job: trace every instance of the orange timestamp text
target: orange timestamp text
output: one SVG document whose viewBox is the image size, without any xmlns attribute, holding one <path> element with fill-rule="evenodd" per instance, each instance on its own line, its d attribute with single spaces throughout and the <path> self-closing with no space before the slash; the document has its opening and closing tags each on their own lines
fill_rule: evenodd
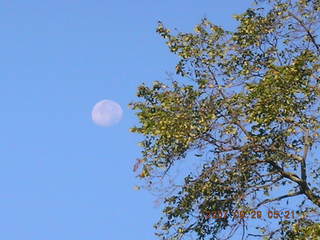
<svg viewBox="0 0 320 240">
<path fill-rule="evenodd" d="M 290 219 L 295 218 L 295 211 L 282 211 L 270 210 L 265 212 L 258 210 L 252 210 L 246 211 L 248 210 L 244 210 L 226 211 L 219 210 L 215 211 L 207 212 L 205 214 L 205 218 L 207 219 L 211 218 L 215 219 L 219 219 L 231 217 L 236 218 L 242 218 L 260 219 L 264 218 L 275 219 L 281 219 L 279 218 Z"/>
</svg>

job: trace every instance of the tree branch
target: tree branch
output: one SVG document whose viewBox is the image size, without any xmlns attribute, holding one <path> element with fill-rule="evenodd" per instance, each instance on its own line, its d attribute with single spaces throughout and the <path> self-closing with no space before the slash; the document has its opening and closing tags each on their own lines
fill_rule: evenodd
<svg viewBox="0 0 320 240">
<path fill-rule="evenodd" d="M 262 205 L 268 203 L 276 201 L 279 201 L 286 198 L 297 196 L 303 194 L 303 192 L 302 191 L 298 191 L 300 192 L 290 193 L 276 198 L 268 199 L 267 199 L 259 203 L 256 207 L 257 208 L 258 208 Z"/>
<path fill-rule="evenodd" d="M 306 165 L 306 161 L 309 149 L 310 149 L 309 136 L 309 130 L 302 127 L 302 130 L 303 128 L 305 134 L 304 135 L 303 139 L 304 143 L 304 151 L 303 158 L 301 164 L 301 177 L 304 182 L 307 182 Z"/>
<path fill-rule="evenodd" d="M 314 37 L 310 31 L 306 26 L 302 20 L 300 19 L 294 14 L 290 11 L 288 11 L 288 14 L 292 17 L 297 21 L 298 21 L 298 22 L 306 32 L 307 34 L 310 38 L 312 42 L 320 54 L 320 45 L 318 44 L 317 43 Z"/>
<path fill-rule="evenodd" d="M 294 182 L 295 182 L 300 185 L 303 184 L 302 178 L 301 180 L 296 174 L 289 172 L 284 171 L 283 169 L 274 162 L 272 160 L 268 160 L 265 162 L 267 162 L 273 166 L 282 176 L 293 181 Z"/>
</svg>

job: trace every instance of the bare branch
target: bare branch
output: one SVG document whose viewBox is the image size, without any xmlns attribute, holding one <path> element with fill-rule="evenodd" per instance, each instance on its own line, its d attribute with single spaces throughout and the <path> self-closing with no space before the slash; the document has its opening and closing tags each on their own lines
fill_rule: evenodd
<svg viewBox="0 0 320 240">
<path fill-rule="evenodd" d="M 301 129 L 303 129 L 305 134 L 303 140 L 304 138 L 304 150 L 303 159 L 301 163 L 301 177 L 304 182 L 307 182 L 306 165 L 306 161 L 309 149 L 310 149 L 309 136 L 309 130 L 304 128 Z"/>
<path fill-rule="evenodd" d="M 272 165 L 275 169 L 279 171 L 279 175 L 280 174 L 284 177 L 293 181 L 294 182 L 295 182 L 300 185 L 300 184 L 304 183 L 303 182 L 296 174 L 284 171 L 284 170 L 273 161 L 271 160 L 267 160 L 268 163 Z"/>
<path fill-rule="evenodd" d="M 306 32 L 307 34 L 310 38 L 312 42 L 320 54 L 320 45 L 316 42 L 315 38 L 307 27 L 304 23 L 303 21 L 290 11 L 288 11 L 289 15 L 295 19 L 295 20 L 299 22 L 299 23 Z"/>
<path fill-rule="evenodd" d="M 300 192 L 290 193 L 276 198 L 268 199 L 267 199 L 259 203 L 256 207 L 257 208 L 258 208 L 262 205 L 268 203 L 276 201 L 279 201 L 286 198 L 297 196 L 303 194 L 303 192 L 302 191 L 298 191 Z"/>
</svg>

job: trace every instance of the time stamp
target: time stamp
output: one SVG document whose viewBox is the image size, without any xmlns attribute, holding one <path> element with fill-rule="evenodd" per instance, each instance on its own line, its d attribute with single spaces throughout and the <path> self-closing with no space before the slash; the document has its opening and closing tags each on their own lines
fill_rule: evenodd
<svg viewBox="0 0 320 240">
<path fill-rule="evenodd" d="M 206 219 L 212 218 L 217 219 L 228 218 L 226 217 L 231 216 L 235 218 L 240 218 L 263 219 L 267 218 L 272 219 L 282 219 L 280 218 L 288 219 L 292 219 L 296 217 L 295 211 L 281 211 L 271 210 L 263 212 L 264 211 L 257 210 L 259 211 L 253 210 L 246 211 L 244 210 L 226 211 L 221 211 L 217 210 L 219 211 L 213 211 L 209 213 L 207 212 L 205 215 Z"/>
</svg>

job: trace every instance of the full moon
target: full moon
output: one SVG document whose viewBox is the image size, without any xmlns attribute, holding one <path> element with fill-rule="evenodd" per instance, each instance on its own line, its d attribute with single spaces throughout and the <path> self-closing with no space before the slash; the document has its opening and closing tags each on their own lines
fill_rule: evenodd
<svg viewBox="0 0 320 240">
<path fill-rule="evenodd" d="M 111 100 L 102 100 L 95 104 L 92 111 L 92 119 L 94 123 L 100 126 L 107 127 L 115 124 L 119 122 L 122 118 L 123 112 L 121 106 L 117 103 Z"/>
</svg>

